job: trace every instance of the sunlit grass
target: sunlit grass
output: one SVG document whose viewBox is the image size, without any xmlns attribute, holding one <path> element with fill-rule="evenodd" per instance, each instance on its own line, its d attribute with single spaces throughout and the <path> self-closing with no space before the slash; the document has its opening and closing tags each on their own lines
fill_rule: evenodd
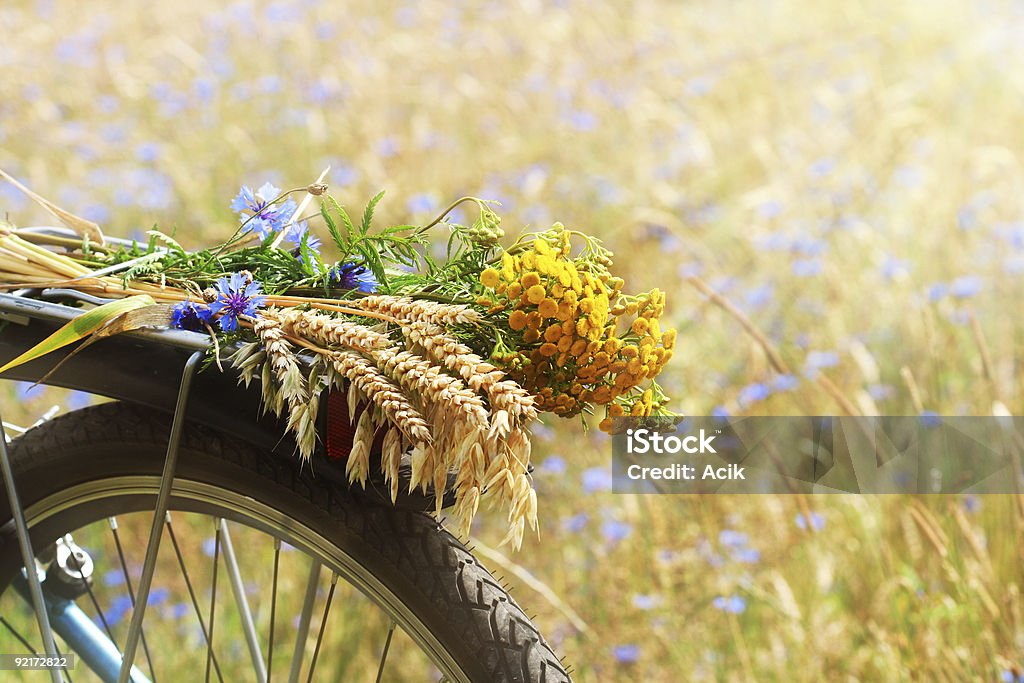
<svg viewBox="0 0 1024 683">
<path fill-rule="evenodd" d="M 469 194 L 502 200 L 507 232 L 559 220 L 605 238 L 630 289 L 662 287 L 681 340 L 664 382 L 683 413 L 841 414 L 844 403 L 865 414 L 989 414 L 1000 404 L 1016 415 L 1023 411 L 1020 304 L 1024 289 L 1024 130 L 1019 123 L 1024 87 L 1024 8 L 1018 2 L 840 3 L 754 2 L 514 3 L 237 3 L 221 8 L 187 0 L 150 6 L 92 3 L 88 15 L 71 2 L 8 3 L 1 9 L 0 166 L 67 208 L 98 221 L 112 234 L 129 235 L 158 223 L 191 247 L 226 238 L 235 228 L 228 203 L 240 184 L 304 185 L 330 163 L 332 191 L 357 207 L 382 187 L 389 192 L 377 215 L 385 222 L 424 222 L 451 199 Z M 579 634 L 564 613 L 523 584 L 516 594 L 577 670 L 579 680 L 994 680 L 1021 663 L 1022 508 L 1017 498 L 785 497 L 625 497 L 604 491 L 611 448 L 600 436 L 549 420 L 535 442 L 543 533 L 512 559 L 552 588 L 590 628 Z M 697 275 L 751 319 L 792 370 L 782 379 L 733 316 L 709 302 L 685 279 Z M 0 186 L 0 205 L 17 224 L 45 221 L 7 186 Z M 13 390 L 3 417 L 25 423 L 62 396 L 16 401 Z M 499 520 L 486 521 L 479 536 L 491 545 L 500 538 Z"/>
</svg>

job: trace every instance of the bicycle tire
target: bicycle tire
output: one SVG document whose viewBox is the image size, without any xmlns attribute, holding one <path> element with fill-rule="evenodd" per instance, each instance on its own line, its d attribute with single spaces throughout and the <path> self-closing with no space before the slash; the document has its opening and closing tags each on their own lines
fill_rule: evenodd
<svg viewBox="0 0 1024 683">
<path fill-rule="evenodd" d="M 246 496 L 317 531 L 384 585 L 436 640 L 469 681 L 504 683 L 568 683 L 570 675 L 532 622 L 504 588 L 461 542 L 425 513 L 393 507 L 321 478 L 295 458 L 287 459 L 264 452 L 208 428 L 188 424 L 182 438 L 176 482 L 196 482 Z M 159 477 L 165 456 L 171 417 L 139 406 L 114 402 L 67 413 L 27 432 L 12 443 L 9 451 L 24 509 L 28 510 L 38 503 L 73 488 L 126 477 Z M 34 548 L 51 541 L 70 528 L 68 511 L 46 517 L 32 528 Z M 83 504 L 77 515 L 113 514 L 118 510 L 94 510 Z M 3 522 L 10 527 L 7 499 L 0 493 Z M 139 496 L 125 494 L 124 500 L 139 506 Z"/>
</svg>

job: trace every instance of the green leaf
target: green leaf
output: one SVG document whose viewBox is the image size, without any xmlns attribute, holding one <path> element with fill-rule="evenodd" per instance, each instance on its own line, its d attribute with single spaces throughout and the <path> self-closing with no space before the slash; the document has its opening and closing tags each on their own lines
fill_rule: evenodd
<svg viewBox="0 0 1024 683">
<path fill-rule="evenodd" d="M 326 202 L 321 202 L 321 214 L 328 228 L 329 233 L 337 246 L 342 252 L 346 251 L 346 244 L 339 231 L 336 223 L 330 214 Z"/>
<path fill-rule="evenodd" d="M 332 197 L 329 198 L 335 210 L 340 217 L 346 229 L 348 239 L 346 243 L 353 238 L 352 237 L 356 231 L 354 226 L 348 214 L 342 206 Z"/>
<path fill-rule="evenodd" d="M 366 235 L 370 228 L 375 208 L 385 194 L 385 190 L 381 190 L 369 202 L 364 212 L 361 227 L 361 234 Z"/>
<path fill-rule="evenodd" d="M 99 306 L 73 319 L 38 344 L 0 368 L 0 373 L 40 357 L 81 339 L 96 331 L 113 319 L 131 310 L 153 305 L 157 302 L 148 295 L 136 295 Z"/>
<path fill-rule="evenodd" d="M 299 247 L 300 253 L 302 257 L 300 265 L 304 273 L 311 276 L 316 274 L 318 269 L 315 268 L 315 265 L 323 265 L 319 258 L 309 246 L 310 232 L 307 230 L 302 236 Z"/>
<path fill-rule="evenodd" d="M 163 242 L 174 251 L 184 257 L 188 257 L 188 254 L 180 244 L 170 236 L 158 230 L 154 229 L 146 232 L 152 238 Z"/>
</svg>

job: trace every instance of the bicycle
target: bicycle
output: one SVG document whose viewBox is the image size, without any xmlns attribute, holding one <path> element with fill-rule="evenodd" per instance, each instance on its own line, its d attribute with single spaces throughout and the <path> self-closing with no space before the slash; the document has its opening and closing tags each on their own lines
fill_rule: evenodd
<svg viewBox="0 0 1024 683">
<path fill-rule="evenodd" d="M 8 446 L 0 439 L 6 489 L 0 495 L 0 598 L 15 594 L 34 611 L 45 646 L 34 652 L 58 655 L 51 629 L 65 642 L 61 652 L 76 654 L 102 681 L 159 681 L 161 648 L 152 622 L 156 567 L 161 558 L 181 574 L 172 579 L 194 621 L 199 647 L 195 680 L 237 680 L 236 664 L 247 652 L 252 681 L 278 680 L 287 666 L 289 680 L 321 680 L 331 603 L 339 596 L 362 609 L 370 602 L 378 610 L 358 622 L 366 631 L 379 630 L 380 643 L 359 642 L 360 653 L 380 652 L 377 666 L 362 672 L 333 668 L 334 676 L 376 676 L 376 680 L 424 680 L 407 672 L 413 661 L 451 681 L 569 682 L 571 676 L 528 617 L 467 546 L 424 512 L 434 508 L 433 495 L 402 494 L 393 506 L 381 481 L 371 481 L 365 491 L 350 487 L 343 466 L 353 431 L 340 393 L 323 400 L 318 432 L 324 441 L 309 466 L 302 466 L 280 420 L 259 411 L 259 391 L 240 388 L 231 372 L 196 372 L 209 344 L 208 336 L 180 330 L 142 330 L 106 339 L 71 356 L 50 375 L 54 360 L 41 358 L 4 373 L 1 378 L 58 385 L 115 399 L 60 416 L 25 432 Z M 105 301 L 73 290 L 50 289 L 0 294 L 0 359 L 13 358 L 83 311 L 80 307 Z M 271 598 L 266 633 L 261 633 L 249 597 L 233 534 L 252 556 L 259 541 L 273 556 L 270 584 L 256 594 Z M 290 659 L 281 629 L 283 601 L 281 563 L 297 556 L 290 547 L 309 558 Z M 105 561 L 130 602 L 131 621 L 121 645 L 100 606 L 95 579 Z M 212 569 L 187 565 L 181 519 L 213 519 Z M 145 539 L 146 553 L 140 572 L 132 572 L 125 541 L 127 527 Z M 245 644 L 218 642 L 217 627 L 224 618 L 237 619 Z M 3 651 L 27 650 L 31 644 L 4 619 Z M 226 572 L 237 614 L 218 604 L 218 571 Z M 197 578 L 212 571 L 208 605 Z M 396 644 L 396 633 L 405 633 L 420 655 Z M 50 668 L 52 681 L 70 680 L 71 672 Z M 102 549 L 86 550 L 75 538 L 96 542 Z M 77 603 L 98 612 L 98 625 Z M 318 601 L 324 605 L 318 625 L 313 615 Z M 64 234 L 61 228 L 20 230 Z M 400 657 L 399 668 L 388 667 L 389 657 Z M 309 656 L 311 630 L 317 635 Z M 317 591 L 329 582 L 326 598 Z"/>
</svg>

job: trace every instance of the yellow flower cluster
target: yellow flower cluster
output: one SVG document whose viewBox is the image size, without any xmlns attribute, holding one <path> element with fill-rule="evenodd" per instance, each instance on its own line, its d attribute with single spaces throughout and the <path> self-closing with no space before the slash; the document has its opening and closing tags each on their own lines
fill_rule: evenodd
<svg viewBox="0 0 1024 683">
<path fill-rule="evenodd" d="M 659 319 L 664 310 L 665 295 L 658 290 L 632 298 L 622 293 L 623 280 L 610 275 L 592 256 L 571 258 L 570 232 L 557 225 L 551 230 L 535 238 L 526 248 L 503 253 L 500 266 L 485 269 L 479 276 L 483 291 L 477 302 L 491 313 L 506 312 L 512 344 L 502 345 L 492 359 L 536 397 L 539 409 L 567 417 L 580 413 L 588 404 L 605 405 L 615 414 L 628 414 L 649 415 L 657 408 L 653 391 L 639 392 L 640 383 L 654 378 L 671 357 L 676 338 L 675 330 L 661 331 Z M 607 417 L 601 428 L 611 427 Z"/>
</svg>

